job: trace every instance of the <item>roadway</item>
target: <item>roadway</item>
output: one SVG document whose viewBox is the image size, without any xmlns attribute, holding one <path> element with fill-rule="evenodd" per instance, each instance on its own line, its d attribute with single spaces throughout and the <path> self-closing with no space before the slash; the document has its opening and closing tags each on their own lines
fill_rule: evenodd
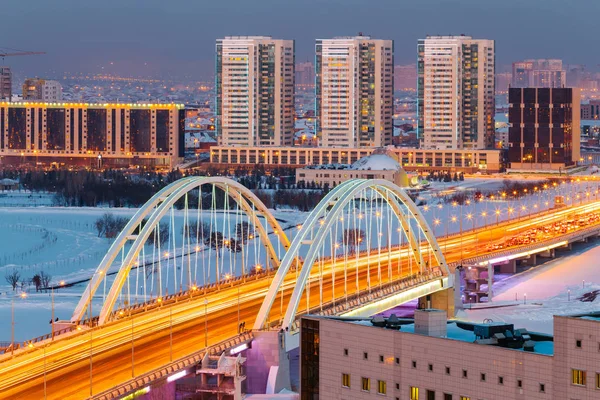
<svg viewBox="0 0 600 400">
<path fill-rule="evenodd" d="M 44 399 L 44 371 L 46 371 L 46 393 L 48 399 L 80 399 L 90 395 L 90 358 L 92 367 L 92 393 L 97 394 L 132 378 L 132 344 L 135 375 L 144 374 L 205 347 L 204 326 L 208 327 L 208 345 L 215 344 L 236 335 L 240 321 L 251 327 L 273 277 L 265 276 L 257 279 L 223 288 L 219 291 L 207 294 L 208 305 L 204 304 L 204 298 L 200 293 L 175 304 L 111 322 L 102 327 L 58 337 L 53 343 L 36 342 L 36 348 L 19 351 L 12 359 L 10 354 L 0 355 L 0 399 Z M 530 217 L 497 226 L 490 226 L 438 241 L 449 263 L 464 258 L 485 253 L 485 244 L 503 239 L 508 234 L 517 234 L 532 227 L 559 221 L 569 215 L 586 213 L 600 210 L 600 202 Z M 363 255 L 359 260 L 358 285 L 361 292 L 368 290 L 369 279 L 373 288 L 378 287 L 380 275 L 382 283 L 388 283 L 391 270 L 392 281 L 411 274 L 415 269 L 414 262 L 409 262 L 405 250 L 395 250 L 391 256 L 385 255 L 378 261 L 376 252 L 369 258 Z M 356 260 L 349 255 L 347 265 L 341 260 L 324 262 L 322 278 L 323 302 L 331 301 L 334 297 L 341 302 L 344 297 L 344 279 L 346 275 L 348 296 L 356 292 Z M 274 303 L 270 315 L 270 321 L 279 321 L 285 312 L 280 304 L 287 304 L 295 283 L 295 272 L 290 272 L 286 278 L 283 290 Z M 320 304 L 320 274 L 315 265 L 310 281 L 309 306 L 314 307 Z M 306 309 L 306 293 L 299 305 L 299 313 Z M 360 268 L 368 263 L 372 268 Z M 381 262 L 381 276 L 377 266 Z M 427 260 L 427 252 L 422 256 Z"/>
</svg>

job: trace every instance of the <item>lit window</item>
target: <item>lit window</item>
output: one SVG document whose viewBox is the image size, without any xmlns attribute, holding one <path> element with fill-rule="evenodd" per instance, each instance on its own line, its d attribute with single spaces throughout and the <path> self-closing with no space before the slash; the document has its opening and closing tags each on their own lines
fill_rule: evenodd
<svg viewBox="0 0 600 400">
<path fill-rule="evenodd" d="M 342 386 L 345 387 L 350 387 L 350 374 L 343 373 L 342 376 Z"/>
<path fill-rule="evenodd" d="M 586 371 L 572 369 L 572 384 L 585 386 L 586 384 Z"/>
<path fill-rule="evenodd" d="M 460 400 L 470 400 L 470 397 L 466 396 L 460 396 Z"/>
<path fill-rule="evenodd" d="M 370 391 L 370 379 L 368 378 L 362 377 L 362 390 L 365 391 Z"/>
<path fill-rule="evenodd" d="M 419 388 L 417 387 L 410 387 L 410 400 L 418 400 L 419 398 Z"/>
<path fill-rule="evenodd" d="M 387 390 L 386 386 L 386 382 L 381 380 L 378 380 L 378 393 L 381 394 L 386 394 L 386 390 Z"/>
</svg>

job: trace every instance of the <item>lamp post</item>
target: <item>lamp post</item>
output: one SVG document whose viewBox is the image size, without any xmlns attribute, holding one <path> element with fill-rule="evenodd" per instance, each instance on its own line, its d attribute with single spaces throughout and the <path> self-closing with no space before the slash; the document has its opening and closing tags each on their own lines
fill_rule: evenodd
<svg viewBox="0 0 600 400">
<path fill-rule="evenodd" d="M 102 167 L 102 155 L 100 154 L 99 153 L 97 157 L 98 163 L 98 169 L 101 169 Z"/>
<path fill-rule="evenodd" d="M 14 329 L 15 325 L 14 314 L 14 300 L 15 296 L 14 295 L 11 299 L 11 357 L 15 356 L 14 355 L 15 342 L 14 337 Z M 28 296 L 25 292 L 22 292 L 19 296 L 20 298 L 24 299 Z"/>
</svg>

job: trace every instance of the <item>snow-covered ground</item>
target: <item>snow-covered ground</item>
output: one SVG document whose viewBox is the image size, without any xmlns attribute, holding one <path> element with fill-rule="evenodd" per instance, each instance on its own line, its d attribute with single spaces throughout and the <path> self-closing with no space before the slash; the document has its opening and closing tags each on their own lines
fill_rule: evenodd
<svg viewBox="0 0 600 400">
<path fill-rule="evenodd" d="M 570 253 L 557 253 L 558 258 L 506 279 L 495 285 L 495 294 L 492 303 L 487 305 L 508 305 L 505 307 L 473 309 L 468 309 L 469 305 L 465 305 L 466 309 L 458 313 L 458 318 L 479 322 L 485 319 L 514 323 L 515 327 L 528 329 L 534 331 L 553 334 L 553 315 L 566 315 L 596 311 L 600 311 L 600 296 L 594 302 L 583 302 L 579 300 L 584 294 L 600 289 L 600 267 L 597 263 L 600 258 L 600 242 L 592 241 L 585 245 L 579 245 Z"/>
</svg>

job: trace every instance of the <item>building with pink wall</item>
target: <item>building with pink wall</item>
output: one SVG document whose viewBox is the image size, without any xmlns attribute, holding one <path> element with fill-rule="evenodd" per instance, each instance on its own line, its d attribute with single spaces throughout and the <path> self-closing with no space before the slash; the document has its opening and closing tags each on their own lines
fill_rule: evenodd
<svg viewBox="0 0 600 400">
<path fill-rule="evenodd" d="M 301 399 L 388 399 L 433 400 L 500 400 L 519 399 L 528 400 L 549 399 L 572 400 L 600 399 L 600 316 L 554 317 L 554 337 L 515 329 L 509 324 L 474 324 L 457 321 L 445 321 L 445 313 L 437 310 L 416 310 L 415 321 L 396 321 L 392 324 L 380 318 L 376 320 L 347 320 L 310 316 L 302 319 L 300 344 L 301 348 L 300 365 Z"/>
</svg>

